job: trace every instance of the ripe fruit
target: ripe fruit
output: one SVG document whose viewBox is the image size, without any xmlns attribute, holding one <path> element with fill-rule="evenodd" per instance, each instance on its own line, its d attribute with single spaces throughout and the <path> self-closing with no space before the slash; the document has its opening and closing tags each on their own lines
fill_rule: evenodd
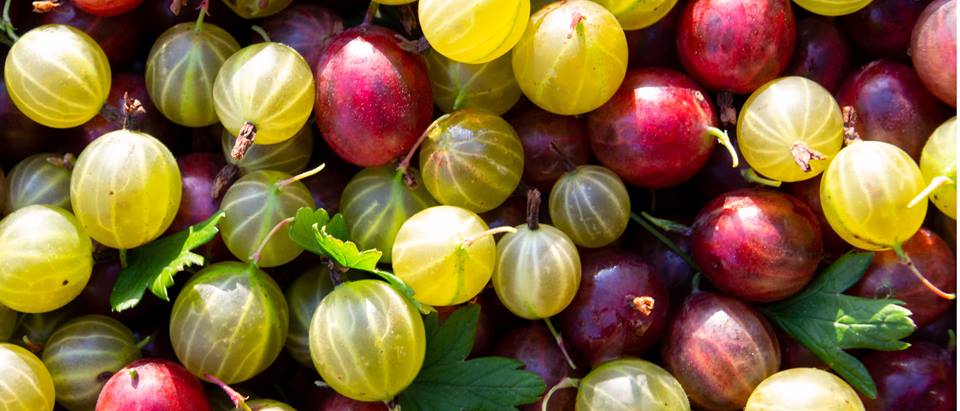
<svg viewBox="0 0 960 411">
<path fill-rule="evenodd" d="M 434 102 L 444 113 L 450 113 L 459 109 L 468 108 L 488 111 L 501 116 L 517 103 L 522 93 L 513 73 L 510 55 L 505 55 L 485 63 L 477 64 L 470 64 L 454 61 L 431 49 L 425 57 L 431 83 Z"/>
<path fill-rule="evenodd" d="M 676 0 L 635 1 L 633 0 L 600 0 L 598 2 L 614 14 L 624 30 L 636 30 L 645 28 L 654 24 L 659 21 L 672 10 L 677 2 Z"/>
<path fill-rule="evenodd" d="M 462 207 L 475 212 L 483 212 L 491 210 L 503 203 L 519 184 L 524 165 L 523 147 L 513 128 L 503 119 L 488 112 L 469 109 L 463 109 L 439 118 L 426 131 L 427 135 L 420 152 L 420 166 L 423 177 L 423 183 L 431 195 L 442 204 Z"/>
<path fill-rule="evenodd" d="M 674 186 L 692 177 L 706 162 L 718 138 L 730 145 L 727 135 L 717 128 L 716 115 L 703 90 L 681 73 L 667 69 L 652 68 L 634 70 L 629 73 L 618 91 L 609 101 L 589 115 L 590 140 L 593 151 L 601 162 L 629 183 L 642 187 L 657 188 Z"/>
<path fill-rule="evenodd" d="M 581 275 L 580 259 L 576 247 L 567 235 L 555 227 L 538 222 L 540 199 L 539 191 L 530 194 L 528 223 L 516 226 L 516 232 L 505 234 L 497 244 L 497 262 L 492 278 L 493 286 L 501 302 L 513 313 L 520 317 L 533 320 L 552 317 L 567 307 L 574 298 L 580 285 Z"/>
<path fill-rule="evenodd" d="M 831 261 L 850 250 L 851 245 L 842 239 L 832 228 L 824 215 L 823 208 L 821 204 L 820 191 L 822 174 L 813 178 L 786 185 L 785 192 L 793 196 L 801 201 L 816 215 L 822 236 L 826 261 Z"/>
<path fill-rule="evenodd" d="M 560 315 L 559 325 L 568 344 L 593 366 L 623 356 L 639 356 L 657 343 L 667 322 L 670 306 L 668 292 L 655 271 L 637 255 L 616 250 L 603 250 L 582 256 L 582 278 L 579 289 L 573 301 Z"/>
<path fill-rule="evenodd" d="M 420 0 L 418 4 L 418 18 L 424 35 L 434 50 L 455 61 L 471 64 L 479 64 L 491 61 L 507 53 L 516 45 L 527 26 L 530 14 L 530 0 L 473 0 L 454 2 L 442 0 Z"/>
<path fill-rule="evenodd" d="M 911 37 L 910 46 L 912 61 L 917 73 L 923 82 L 931 92 L 944 102 L 956 108 L 956 61 L 957 37 L 956 8 L 956 0 L 938 0 L 929 4 L 918 18 Z"/>
<path fill-rule="evenodd" d="M 207 219 L 215 213 L 220 210 L 220 202 L 211 195 L 217 173 L 224 164 L 223 157 L 210 153 L 192 153 L 176 158 L 181 173 L 182 183 L 182 192 L 180 206 L 168 232 L 175 232 L 183 230 L 192 225 L 197 224 Z"/>
<path fill-rule="evenodd" d="M 193 375 L 206 378 L 207 374 L 214 376 L 228 384 L 245 381 L 267 368 L 277 357 L 282 349 L 287 336 L 289 317 L 286 301 L 281 290 L 270 276 L 253 265 L 237 262 L 222 262 L 205 267 L 188 281 L 176 299 L 170 317 L 170 340 L 178 358 Z"/>
<path fill-rule="evenodd" d="M 576 167 L 587 163 L 591 154 L 588 138 L 586 123 L 582 118 L 571 116 L 561 116 L 543 110 L 537 107 L 531 107 L 513 116 L 509 120 L 521 141 L 524 155 L 523 182 L 534 186 L 542 191 L 549 192 L 556 180 L 566 171 L 566 167 Z"/>
<path fill-rule="evenodd" d="M 924 189 L 925 181 L 920 170 L 907 153 L 891 144 L 875 141 L 858 141 L 849 145 L 839 152 L 825 172 L 821 181 L 821 201 L 824 213 L 830 225 L 844 240 L 858 248 L 877 251 L 897 247 L 914 235 L 923 222 L 927 209 L 927 201 L 921 201 L 913 207 L 907 207 L 908 203 Z"/>
<path fill-rule="evenodd" d="M 327 268 L 323 266 L 318 266 L 300 275 L 286 291 L 285 295 L 290 315 L 289 330 L 285 346 L 288 352 L 294 359 L 305 366 L 309 367 L 313 365 L 310 352 L 308 333 L 311 321 L 317 307 L 326 295 L 332 291 L 334 287 Z"/>
<path fill-rule="evenodd" d="M 247 402 L 247 406 L 250 407 L 251 411 L 295 411 L 297 410 L 287 404 L 278 401 L 266 399 L 258 399 Z"/>
<path fill-rule="evenodd" d="M 795 368 L 776 373 L 763 381 L 750 396 L 744 411 L 757 411 L 774 410 L 791 411 L 822 410 L 845 411 L 864 411 L 864 406 L 857 394 L 844 380 L 829 372 L 813 368 Z"/>
<path fill-rule="evenodd" d="M 756 386 L 778 370 L 780 365 L 780 350 L 778 341 L 769 323 L 754 309 L 735 299 L 708 292 L 695 292 L 684 301 L 680 310 L 673 319 L 662 343 L 663 364 L 678 380 L 691 400 L 700 407 L 711 410 L 737 409 L 744 406 Z"/>
<path fill-rule="evenodd" d="M 111 16 L 123 14 L 132 10 L 141 4 L 144 0 L 75 0 L 73 2 L 76 6 L 89 13 L 101 16 Z"/>
<path fill-rule="evenodd" d="M 873 57 L 897 60 L 903 60 L 907 58 L 911 34 L 918 18 L 928 3 L 924 1 L 900 0 L 872 0 L 867 6 L 854 13 L 841 17 L 837 20 L 847 36 L 858 49 Z"/>
<path fill-rule="evenodd" d="M 214 105 L 213 89 L 217 74 L 226 60 L 240 49 L 240 45 L 228 32 L 217 26 L 210 23 L 204 23 L 201 18 L 197 23 L 181 23 L 168 29 L 158 37 L 150 51 L 146 64 L 147 89 L 151 98 L 161 113 L 175 123 L 190 127 L 200 127 L 216 124 L 218 120 Z"/>
<path fill-rule="evenodd" d="M 223 0 L 224 3 L 238 15 L 246 19 L 251 19 L 265 17 L 275 14 L 281 11 L 291 4 L 293 0 Z"/>
<path fill-rule="evenodd" d="M 793 76 L 801 76 L 815 81 L 832 93 L 836 92 L 841 83 L 854 68 L 854 57 L 851 49 L 846 40 L 834 24 L 834 20 L 827 17 L 817 16 L 810 16 L 799 20 L 797 24 L 797 37 L 795 50 L 785 74 Z M 862 32 L 866 27 L 859 25 L 856 31 Z M 874 0 L 879 2 L 884 0 Z"/>
<path fill-rule="evenodd" d="M 515 329 L 499 340 L 493 355 L 513 358 L 523 362 L 524 369 L 535 373 L 543 379 L 548 389 L 566 378 L 578 375 L 569 365 L 562 351 L 546 326 L 540 322 L 533 322 Z M 565 390 L 554 393 L 549 400 L 550 409 L 571 409 L 574 403 L 575 393 L 571 390 Z M 540 401 L 520 407 L 521 411 L 541 411 L 542 397 Z"/>
<path fill-rule="evenodd" d="M 402 225 L 395 239 L 392 252 L 394 273 L 414 289 L 416 300 L 428 305 L 441 306 L 460 304 L 476 296 L 490 280 L 496 260 L 496 247 L 492 234 L 485 223 L 474 213 L 458 207 L 448 206 L 434 206 L 413 215 Z"/>
<path fill-rule="evenodd" d="M 139 57 L 139 49 L 142 42 L 149 41 L 143 38 L 143 23 L 142 15 L 138 12 L 125 13 L 121 15 L 108 17 L 91 14 L 78 7 L 77 2 L 62 2 L 55 8 L 39 16 L 41 24 L 61 24 L 71 26 L 83 32 L 91 37 L 103 51 L 112 67 L 129 65 L 134 58 Z M 18 29 L 25 23 L 23 14 L 20 20 L 14 19 Z"/>
<path fill-rule="evenodd" d="M 813 277 L 823 254 L 822 235 L 816 215 L 799 199 L 771 190 L 746 189 L 729 192 L 708 203 L 695 219 L 690 240 L 692 256 L 706 277 L 721 290 L 747 301 L 768 302 L 781 300 L 801 290 Z"/>
<path fill-rule="evenodd" d="M 223 63 L 216 77 L 213 88 L 213 102 L 217 115 L 225 129 L 235 136 L 241 136 L 241 128 L 254 127 L 255 140 L 256 144 L 275 144 L 293 137 L 305 124 L 313 108 L 314 94 L 314 80 L 309 66 L 297 52 L 288 46 L 272 42 L 252 44 L 236 52 Z M 271 5 L 283 3 L 278 0 L 271 0 Z"/>
<path fill-rule="evenodd" d="M 224 195 L 220 207 L 226 214 L 220 225 L 222 238 L 232 254 L 242 261 L 248 261 L 262 244 L 272 229 L 282 220 L 294 216 L 301 207 L 315 208 L 310 192 L 303 184 L 287 174 L 269 170 L 262 170 L 244 176 L 231 186 Z M 268 239 L 262 250 L 258 264 L 261 267 L 274 267 L 288 263 L 302 253 L 303 248 L 297 245 L 287 235 L 274 235 Z"/>
<path fill-rule="evenodd" d="M 818 84 L 804 77 L 790 76 L 771 81 L 755 91 L 742 106 L 737 123 L 737 132 L 739 147 L 748 164 L 763 176 L 780 181 L 793 182 L 811 178 L 821 173 L 841 148 L 843 140 L 843 121 L 840 108 L 828 91 Z"/>
<path fill-rule="evenodd" d="M 140 358 L 140 351 L 133 334 L 128 328 L 118 321 L 108 317 L 97 315 L 77 317 L 63 325 L 51 336 L 43 351 L 42 360 L 52 376 L 58 404 L 68 409 L 77 411 L 94 409 L 100 392 L 109 377 L 129 363 Z"/>
<path fill-rule="evenodd" d="M 65 165 L 56 164 L 48 159 L 56 159 L 57 155 L 52 153 L 39 153 L 26 158 L 14 167 L 7 178 L 7 188 L 5 204 L 5 213 L 9 214 L 17 210 L 30 205 L 49 205 L 68 210 L 70 209 L 70 194 L 69 189 L 71 172 Z"/>
<path fill-rule="evenodd" d="M 576 401 L 576 409 L 586 411 L 627 411 L 640 409 L 654 411 L 690 411 L 689 401 L 680 384 L 670 373 L 652 362 L 633 358 L 623 358 L 605 363 L 591 371 L 580 383 Z"/>
<path fill-rule="evenodd" d="M 525 32 L 513 50 L 512 57 L 513 72 L 524 94 L 535 104 L 548 111 L 563 115 L 583 114 L 599 107 L 615 93 L 626 73 L 627 59 L 627 44 L 623 31 L 613 14 L 594 2 L 583 0 L 568 0 L 550 4 L 533 14 Z"/>
<path fill-rule="evenodd" d="M 48 127 L 65 128 L 79 126 L 96 115 L 105 101 L 110 89 L 111 73 L 106 56 L 94 40 L 81 31 L 66 25 L 52 24 L 38 27 L 26 33 L 10 48 L 5 61 L 4 77 L 9 95 L 16 106 L 29 118 Z"/>
<path fill-rule="evenodd" d="M 134 248 L 154 240 L 167 229 L 177 214 L 182 192 L 181 176 L 173 155 L 162 143 L 148 134 L 126 130 L 119 130 L 107 134 L 95 140 L 78 157 L 71 179 L 71 204 L 78 219 L 93 239 L 111 248 L 124 249 Z"/>
<path fill-rule="evenodd" d="M 340 394 L 359 401 L 388 401 L 410 384 L 418 374 L 424 360 L 426 339 L 422 320 L 415 307 L 398 292 L 384 282 L 376 280 L 359 280 L 339 285 L 320 302 L 310 326 L 310 349 L 314 365 L 324 381 Z"/>
<path fill-rule="evenodd" d="M 50 411 L 54 409 L 54 385 L 51 377 L 45 366 L 36 356 L 25 349 L 12 344 L 0 343 L 0 398 L 4 398 L 4 411 Z"/>
<path fill-rule="evenodd" d="M 96 411 L 157 410 L 197 411 L 210 411 L 201 383 L 181 366 L 169 361 L 154 359 L 143 359 L 131 363 L 113 375 L 107 382 L 100 393 L 97 403 Z"/>
<path fill-rule="evenodd" d="M 871 0 L 801 0 L 796 3 L 801 7 L 813 13 L 825 16 L 839 16 L 853 13 L 861 9 L 871 3 Z"/>
<path fill-rule="evenodd" d="M 411 216 L 429 207 L 437 205 L 420 181 L 419 173 L 412 169 L 406 171 L 407 175 L 413 179 L 415 186 L 411 187 L 406 182 L 403 173 L 390 167 L 366 168 L 353 177 L 342 191 L 340 209 L 348 226 L 350 237 L 363 249 L 377 249 L 383 252 L 380 262 L 389 263 L 391 259 L 394 240 L 402 224 Z"/>
<path fill-rule="evenodd" d="M 862 357 L 862 361 L 877 385 L 877 399 L 862 398 L 865 405 L 869 410 L 886 411 L 916 409 L 935 411 L 943 411 L 956 409 L 956 375 L 955 360 L 949 351 L 927 342 L 919 341 L 913 343 L 906 350 L 889 352 L 871 351 Z"/>
<path fill-rule="evenodd" d="M 910 271 L 892 249 L 875 253 L 872 263 L 860 281 L 849 290 L 847 294 L 870 298 L 890 298 L 900 300 L 912 313 L 911 318 L 918 327 L 923 327 L 933 322 L 951 308 L 953 302 L 938 297 L 930 292 Z M 942 290 L 953 293 L 956 289 L 956 260 L 948 245 L 938 235 L 926 228 L 921 228 L 913 237 L 903 244 L 903 249 L 911 258 L 914 265 L 929 281 Z"/>
<path fill-rule="evenodd" d="M 630 217 L 630 200 L 625 186 L 618 176 L 606 168 L 593 165 L 583 165 L 562 175 L 551 191 L 548 204 L 551 220 L 555 226 L 569 236 L 574 243 L 581 247 L 598 248 L 609 244 L 617 240 L 625 230 Z"/>
<path fill-rule="evenodd" d="M 939 210 L 954 220 L 958 217 L 956 204 L 957 196 L 956 188 L 957 180 L 956 151 L 957 140 L 956 127 L 956 116 L 945 122 L 936 129 L 925 144 L 920 157 L 920 169 L 928 185 L 932 185 L 935 179 L 943 182 L 929 194 L 930 199 Z"/>
<path fill-rule="evenodd" d="M 316 100 L 315 109 L 317 124 L 322 135 L 335 153 L 347 162 L 364 167 L 384 165 L 407 152 L 431 121 L 433 106 L 427 69 L 421 57 L 406 51 L 398 45 L 393 31 L 375 26 L 362 25 L 347 30 L 331 39 L 322 53 L 316 69 Z"/>
<path fill-rule="evenodd" d="M 16 211 L 0 221 L 0 261 L 4 261 L 0 269 L 0 303 L 19 312 L 30 313 L 40 313 L 54 310 L 67 304 L 81 292 L 90 278 L 93 262 L 93 245 L 77 219 L 67 211 L 52 206 L 32 205 Z"/>
<path fill-rule="evenodd" d="M 837 102 L 842 106 L 852 106 L 856 111 L 857 119 L 854 125 L 857 132 L 862 139 L 867 140 L 882 141 L 893 144 L 905 151 L 914 159 L 918 159 L 925 142 L 934 130 L 946 119 L 947 115 L 940 102 L 927 91 L 914 71 L 906 65 L 883 60 L 878 60 L 867 64 L 853 73 L 843 84 L 837 94 Z"/>
<path fill-rule="evenodd" d="M 261 26 L 273 41 L 288 45 L 298 52 L 311 67 L 311 71 L 315 70 L 320 55 L 329 38 L 343 31 L 343 22 L 341 18 L 325 7 L 318 5 L 299 2 L 292 5 L 281 12 L 262 22 Z M 257 38 L 255 42 L 262 40 L 257 34 Z"/>
<path fill-rule="evenodd" d="M 693 0 L 688 3 L 677 28 L 677 46 L 682 64 L 695 80 L 709 89 L 737 93 L 749 93 L 777 77 L 786 67 L 793 52 L 796 33 L 795 22 L 789 0 L 748 0 L 740 2 L 732 2 L 713 0 Z"/>
</svg>

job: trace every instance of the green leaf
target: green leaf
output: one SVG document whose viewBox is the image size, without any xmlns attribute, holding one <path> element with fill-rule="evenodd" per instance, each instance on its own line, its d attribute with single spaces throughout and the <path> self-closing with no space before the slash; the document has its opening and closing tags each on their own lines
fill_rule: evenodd
<svg viewBox="0 0 960 411">
<path fill-rule="evenodd" d="M 436 313 L 425 317 L 426 334 L 428 339 L 426 355 L 423 367 L 415 380 L 398 398 L 403 411 L 434 410 L 462 410 L 493 411 L 516 409 L 517 405 L 533 403 L 538 400 L 546 388 L 543 380 L 532 372 L 520 370 L 523 364 L 517 360 L 500 357 L 488 357 L 465 360 L 473 346 L 480 309 L 479 305 L 471 304 L 454 312 L 443 324 L 439 324 Z"/>
<path fill-rule="evenodd" d="M 129 250 L 127 258 L 128 266 L 121 270 L 111 293 L 110 302 L 113 310 L 119 312 L 136 306 L 142 298 L 145 290 L 149 288 L 153 294 L 164 300 L 169 301 L 167 289 L 174 284 L 173 276 L 189 266 L 204 264 L 204 258 L 191 251 L 212 240 L 219 231 L 217 225 L 225 214 L 222 210 L 204 221 L 181 231 L 154 241 L 138 248 Z"/>
<path fill-rule="evenodd" d="M 297 211 L 288 233 L 293 241 L 307 250 L 319 256 L 330 258 L 340 267 L 364 271 L 378 275 L 403 294 L 423 313 L 427 313 L 431 310 L 413 298 L 414 290 L 392 273 L 377 268 L 377 264 L 382 256 L 382 252 L 375 249 L 361 251 L 357 245 L 349 240 L 349 233 L 345 220 L 341 214 L 336 214 L 331 218 L 324 209 L 313 210 L 308 208 L 302 208 Z"/>
<path fill-rule="evenodd" d="M 844 350 L 849 349 L 867 349 L 887 351 L 908 349 L 909 344 L 899 340 L 912 334 L 916 327 L 910 317 L 911 313 L 900 301 L 889 299 L 870 299 L 840 294 L 861 278 L 872 261 L 873 253 L 849 253 L 838 260 L 817 277 L 800 293 L 788 300 L 770 305 L 763 310 L 770 319 L 832 368 L 856 389 L 869 398 L 876 398 L 877 390 L 873 380 L 862 363 Z"/>
</svg>

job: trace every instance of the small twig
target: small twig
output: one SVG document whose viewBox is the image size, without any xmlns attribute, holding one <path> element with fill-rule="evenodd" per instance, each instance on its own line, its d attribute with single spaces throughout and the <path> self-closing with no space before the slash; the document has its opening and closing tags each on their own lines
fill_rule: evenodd
<svg viewBox="0 0 960 411">
<path fill-rule="evenodd" d="M 0 26 L 12 42 L 19 40 L 19 36 L 15 32 L 15 28 L 12 23 L 9 12 L 10 6 L 12 2 L 11 0 L 5 0 L 3 8 L 3 19 L 1 23 L 0 21 Z"/>
<path fill-rule="evenodd" d="M 543 398 L 541 405 L 541 411 L 549 411 L 548 406 L 549 401 L 556 391 L 563 389 L 570 388 L 575 388 L 579 387 L 580 379 L 566 377 L 549 389 Z"/>
<path fill-rule="evenodd" d="M 692 232 L 690 227 L 680 223 L 671 220 L 653 217 L 653 216 L 645 212 L 641 212 L 641 216 L 662 230 L 681 234 L 685 236 L 690 236 Z"/>
<path fill-rule="evenodd" d="M 201 31 L 204 22 L 205 16 L 209 14 L 208 10 L 209 8 L 209 0 L 202 0 L 198 9 L 198 15 L 197 20 L 195 24 L 195 31 Z"/>
<path fill-rule="evenodd" d="M 663 244 L 675 254 L 685 261 L 688 265 L 696 271 L 701 271 L 698 266 L 688 254 L 684 252 L 671 240 L 658 231 L 655 227 L 641 217 L 634 213 L 631 213 L 630 218 L 637 223 Z"/>
<path fill-rule="evenodd" d="M 135 116 L 146 112 L 139 100 L 134 98 L 130 98 L 127 92 L 124 92 L 123 99 L 123 111 L 122 128 L 125 129 L 132 125 Z"/>
<path fill-rule="evenodd" d="M 462 247 L 466 248 L 472 246 L 473 243 L 483 238 L 488 236 L 492 236 L 501 233 L 514 233 L 517 231 L 516 228 L 507 226 L 501 226 L 484 231 L 476 234 L 465 239 L 461 245 Z"/>
<path fill-rule="evenodd" d="M 827 160 L 827 156 L 801 142 L 795 142 L 791 148 L 791 154 L 796 164 L 800 166 L 801 170 L 806 173 L 812 171 L 811 160 Z"/>
<path fill-rule="evenodd" d="M 43 14 L 51 11 L 61 6 L 64 3 L 61 3 L 57 0 L 48 0 L 44 1 L 33 1 L 32 4 L 34 13 Z"/>
<path fill-rule="evenodd" d="M 954 293 L 947 293 L 929 281 L 918 269 L 904 250 L 899 244 L 892 247 L 901 260 L 901 263 L 905 265 L 916 278 L 929 290 L 942 299 L 953 300 L 957 297 Z"/>
<path fill-rule="evenodd" d="M 121 268 L 125 268 L 128 266 L 127 261 L 127 250 L 122 248 L 118 250 L 118 251 Z"/>
<path fill-rule="evenodd" d="M 246 121 L 240 129 L 233 148 L 231 151 L 231 157 L 238 161 L 242 159 L 253 144 L 256 136 L 256 125 Z"/>
<path fill-rule="evenodd" d="M 221 198 L 231 184 L 237 180 L 241 171 L 241 168 L 234 164 L 228 164 L 221 168 L 215 177 L 210 194 L 213 199 Z"/>
<path fill-rule="evenodd" d="M 732 168 L 737 168 L 739 165 L 739 157 L 727 132 L 714 127 L 707 127 L 707 133 L 716 138 L 718 143 L 725 147 L 731 158 Z"/>
<path fill-rule="evenodd" d="M 420 136 L 397 166 L 397 171 L 403 175 L 404 182 L 408 188 L 415 189 L 417 182 L 408 172 L 412 158 L 427 137 L 435 134 L 439 128 L 437 125 L 443 120 L 449 116 L 449 114 L 445 114 L 432 123 Z"/>
<path fill-rule="evenodd" d="M 527 225 L 530 230 L 535 230 L 539 229 L 539 213 L 541 201 L 541 195 L 538 189 L 532 188 L 527 191 Z"/>
<path fill-rule="evenodd" d="M 282 220 L 275 225 L 267 234 L 261 241 L 258 247 L 254 253 L 248 259 L 255 264 L 259 264 L 260 259 L 263 251 L 264 251 L 266 246 L 275 234 L 294 221 L 294 217 L 289 217 Z"/>
<path fill-rule="evenodd" d="M 216 377 L 210 374 L 205 374 L 204 379 L 220 387 L 228 396 L 237 409 L 244 411 L 251 411 L 250 407 L 245 403 L 248 397 L 244 396 Z"/>
<path fill-rule="evenodd" d="M 375 1 L 371 1 L 365 14 L 361 25 L 371 25 L 377 13 L 380 4 Z"/>
<path fill-rule="evenodd" d="M 258 34 L 265 42 L 271 42 L 271 39 L 269 35 L 266 31 L 265 29 L 258 25 L 253 25 L 252 24 L 251 29 L 252 30 Z"/>
<path fill-rule="evenodd" d="M 754 170 L 751 168 L 746 168 L 741 171 L 741 175 L 746 181 L 767 186 L 772 187 L 780 187 L 782 184 L 782 182 L 778 180 L 769 179 L 761 176 Z"/>
<path fill-rule="evenodd" d="M 932 179 L 928 185 L 907 204 L 907 209 L 912 208 L 923 201 L 925 201 L 932 192 L 938 189 L 945 184 L 951 184 L 955 181 L 945 176 L 937 176 Z"/>
<path fill-rule="evenodd" d="M 577 369 L 576 365 L 569 354 L 565 346 L 565 344 L 561 334 L 557 330 L 554 326 L 550 318 L 544 318 L 544 321 L 555 341 L 565 358 L 572 370 L 576 370 Z"/>
<path fill-rule="evenodd" d="M 855 127 L 857 119 L 857 114 L 855 110 L 852 106 L 844 106 L 842 109 L 842 114 L 844 137 L 844 144 L 848 145 L 854 142 L 862 140 Z"/>
<path fill-rule="evenodd" d="M 276 185 L 278 189 L 282 189 L 287 186 L 293 183 L 310 177 L 317 174 L 325 168 L 325 163 L 324 163 L 310 170 L 301 173 L 286 179 L 279 181 Z"/>
</svg>

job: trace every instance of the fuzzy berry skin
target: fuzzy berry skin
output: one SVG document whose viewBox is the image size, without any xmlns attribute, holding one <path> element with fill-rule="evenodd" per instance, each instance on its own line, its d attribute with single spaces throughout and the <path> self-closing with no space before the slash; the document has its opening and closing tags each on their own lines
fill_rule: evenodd
<svg viewBox="0 0 960 411">
<path fill-rule="evenodd" d="M 770 190 L 747 189 L 729 192 L 708 203 L 697 217 L 692 228 L 691 243 L 692 256 L 710 282 L 726 293 L 750 302 L 769 302 L 781 300 L 799 291 L 809 282 L 823 256 L 822 234 L 816 215 L 801 201 L 795 197 Z"/>
<path fill-rule="evenodd" d="M 703 167 L 716 143 L 716 138 L 708 134 L 708 128 L 717 126 L 716 115 L 705 91 L 682 73 L 669 69 L 645 68 L 630 71 L 617 92 L 608 102 L 590 114 L 588 120 L 590 140 L 593 151 L 602 164 L 609 168 L 630 184 L 647 188 L 671 187 L 689 179 Z"/>
<path fill-rule="evenodd" d="M 431 122 L 433 103 L 430 84 L 425 63 L 422 58 L 401 48 L 393 31 L 376 26 L 362 25 L 345 31 L 331 39 L 321 55 L 315 72 L 316 86 L 315 110 L 317 123 L 321 133 L 333 151 L 347 162 L 364 167 L 384 165 L 406 153 Z"/>
<path fill-rule="evenodd" d="M 197 379 L 180 365 L 165 360 L 143 359 L 131 363 L 113 375 L 104 386 L 97 402 L 96 411 L 209 411 L 210 407 L 204 393 L 203 387 Z"/>
<path fill-rule="evenodd" d="M 789 0 L 747 0 L 739 1 L 717 0 L 694 0 L 687 4 L 677 29 L 677 46 L 682 66 L 701 84 L 712 90 L 719 90 L 742 94 L 749 93 L 779 76 L 786 67 L 793 52 L 796 38 L 796 24 Z"/>
</svg>

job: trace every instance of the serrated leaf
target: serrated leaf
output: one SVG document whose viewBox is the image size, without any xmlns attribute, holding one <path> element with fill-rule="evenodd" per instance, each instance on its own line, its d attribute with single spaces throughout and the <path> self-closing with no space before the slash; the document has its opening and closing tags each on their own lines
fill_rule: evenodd
<svg viewBox="0 0 960 411">
<path fill-rule="evenodd" d="M 401 408 L 406 411 L 433 410 L 470 410 L 487 411 L 515 409 L 517 405 L 532 403 L 538 400 L 546 388 L 542 379 L 534 373 L 518 369 L 524 364 L 516 360 L 500 357 L 486 357 L 464 361 L 473 346 L 480 307 L 476 305 L 469 305 L 454 312 L 443 324 L 439 324 L 436 313 L 425 317 L 426 333 L 428 337 L 426 356 L 423 367 L 415 380 L 399 397 Z"/>
<path fill-rule="evenodd" d="M 191 251 L 213 239 L 219 231 L 217 225 L 225 214 L 222 210 L 204 221 L 181 231 L 159 239 L 140 247 L 127 251 L 128 265 L 120 271 L 111 293 L 110 300 L 112 309 L 119 312 L 136 306 L 141 300 L 146 289 L 149 288 L 153 294 L 164 300 L 169 301 L 167 289 L 174 284 L 174 276 L 189 266 L 204 264 L 204 258 Z"/>
<path fill-rule="evenodd" d="M 825 270 L 800 293 L 788 300 L 770 305 L 763 310 L 769 318 L 790 335 L 826 363 L 855 388 L 869 398 L 876 398 L 876 386 L 861 362 L 842 350 L 849 349 L 868 349 L 890 351 L 906 349 L 910 345 L 899 340 L 912 334 L 916 327 L 910 317 L 911 313 L 900 301 L 889 299 L 871 299 L 840 294 L 861 279 L 872 260 L 873 253 L 848 253 Z"/>
<path fill-rule="evenodd" d="M 337 238 L 328 232 L 326 225 L 315 224 L 314 228 L 316 243 L 326 254 L 330 258 L 342 267 L 361 270 L 371 272 L 375 272 L 377 263 L 380 259 L 383 253 L 375 249 L 360 251 L 357 245 L 350 241 L 345 241 Z"/>
<path fill-rule="evenodd" d="M 325 226 L 330 220 L 328 213 L 323 208 L 315 209 L 304 207 L 297 210 L 293 221 L 290 225 L 288 231 L 288 236 L 293 242 L 314 254 L 326 257 L 328 256 L 324 250 L 318 245 L 315 238 L 314 225 Z"/>
</svg>

